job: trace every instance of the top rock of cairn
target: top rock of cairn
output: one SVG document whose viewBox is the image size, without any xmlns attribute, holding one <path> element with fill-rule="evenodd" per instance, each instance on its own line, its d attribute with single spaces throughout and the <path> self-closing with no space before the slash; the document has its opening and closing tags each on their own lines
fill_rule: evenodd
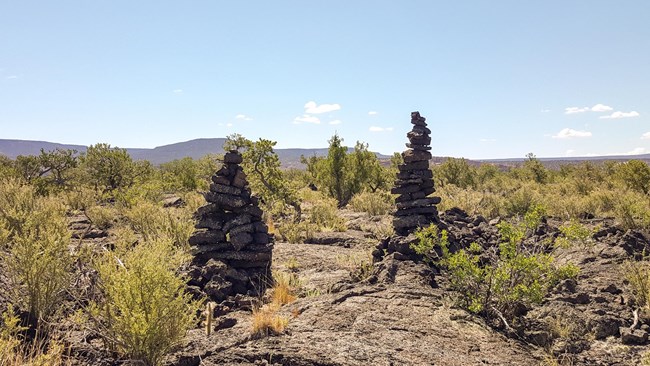
<svg viewBox="0 0 650 366">
<path fill-rule="evenodd" d="M 440 203 L 440 197 L 427 197 L 435 192 L 433 174 L 429 167 L 429 161 L 432 157 L 430 150 L 431 139 L 430 135 L 431 131 L 427 128 L 426 119 L 417 112 L 411 112 L 412 130 L 406 134 L 409 141 L 406 145 L 408 149 L 401 153 L 405 163 L 398 166 L 399 171 L 391 193 L 400 195 L 395 199 L 397 210 L 394 215 L 393 224 L 396 233 L 400 235 L 407 235 L 418 227 L 425 227 L 432 223 L 439 223 L 436 204 Z"/>
</svg>

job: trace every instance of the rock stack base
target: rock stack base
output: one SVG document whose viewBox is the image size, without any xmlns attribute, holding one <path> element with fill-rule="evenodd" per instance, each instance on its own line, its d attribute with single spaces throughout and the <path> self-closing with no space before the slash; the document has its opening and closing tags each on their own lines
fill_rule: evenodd
<svg viewBox="0 0 650 366">
<path fill-rule="evenodd" d="M 406 134 L 409 141 L 406 145 L 408 149 L 402 153 L 404 163 L 398 166 L 399 171 L 391 193 L 400 195 L 395 200 L 397 209 L 394 215 L 393 224 L 396 233 L 400 235 L 407 235 L 419 227 L 425 227 L 431 224 L 439 222 L 436 204 L 440 203 L 440 197 L 428 197 L 435 191 L 432 171 L 429 167 L 429 161 L 432 156 L 430 152 L 431 132 L 427 127 L 424 117 L 420 116 L 419 112 L 411 112 L 412 130 Z"/>
<path fill-rule="evenodd" d="M 238 294 L 253 296 L 260 294 L 271 281 L 271 266 L 273 243 L 273 235 L 268 233 L 268 227 L 262 220 L 263 211 L 259 208 L 257 197 L 252 196 L 245 174 L 239 165 L 242 161 L 242 157 L 236 150 L 225 153 L 223 166 L 213 175 L 209 191 L 204 194 L 207 204 L 199 208 L 195 214 L 197 220 L 196 229 L 189 241 L 194 257 L 190 274 L 190 286 L 206 295 L 213 301 L 220 302 L 233 295 Z"/>
</svg>

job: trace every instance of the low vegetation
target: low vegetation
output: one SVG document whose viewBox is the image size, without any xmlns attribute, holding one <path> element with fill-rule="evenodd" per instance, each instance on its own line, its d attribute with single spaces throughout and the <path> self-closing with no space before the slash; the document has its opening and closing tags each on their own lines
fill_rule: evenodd
<svg viewBox="0 0 650 366">
<path fill-rule="evenodd" d="M 110 352 L 146 365 L 162 365 L 164 356 L 181 343 L 189 329 L 195 328 L 201 303 L 186 293 L 186 280 L 181 274 L 188 261 L 188 239 L 194 229 L 193 213 L 204 201 L 200 192 L 206 190 L 219 161 L 216 155 L 196 160 L 187 158 L 153 167 L 149 162 L 134 161 L 125 150 L 98 143 L 84 153 L 58 150 L 12 160 L 0 157 L 0 266 L 6 286 L 0 289 L 1 309 L 7 309 L 0 325 L 0 365 L 66 365 L 66 351 L 53 330 L 79 313 L 77 328 L 98 336 Z M 590 218 L 612 217 L 624 229 L 650 230 L 650 168 L 642 161 L 573 164 L 550 170 L 530 153 L 523 165 L 504 168 L 487 164 L 475 165 L 465 159 L 449 159 L 433 168 L 441 211 L 454 207 L 487 219 L 500 218 L 498 244 L 486 248 L 476 243 L 460 248 L 450 246 L 447 233 L 432 226 L 418 231 L 414 250 L 447 273 L 450 287 L 458 293 L 458 303 L 469 311 L 514 328 L 519 309 L 539 304 L 559 281 L 578 276 L 577 266 L 557 264 L 557 250 L 593 250 L 598 226 Z M 272 140 L 252 141 L 235 134 L 228 138 L 227 149 L 240 149 L 245 159 L 243 165 L 254 193 L 260 196 L 265 221 L 278 240 L 298 244 L 323 233 L 360 229 L 376 240 L 393 235 L 390 215 L 395 197 L 388 193 L 401 159 L 399 153 L 384 163 L 361 141 L 349 149 L 337 134 L 330 139 L 327 157 L 302 157 L 306 170 L 282 170 Z M 287 307 L 299 294 L 318 295 L 318 290 L 305 290 L 296 275 L 303 268 L 295 257 L 283 265 L 288 271 L 276 273 L 273 287 L 267 294 L 267 303 L 252 310 L 252 332 L 257 335 L 281 334 L 288 325 Z M 650 270 L 647 259 L 627 262 L 622 269 L 641 316 L 650 314 Z M 364 281 L 372 275 L 373 268 L 370 256 L 342 256 L 333 260 L 351 272 L 349 282 Z M 529 239 L 546 216 L 564 221 L 555 238 L 537 242 Z M 105 239 L 84 241 L 84 234 L 70 232 L 70 220 Z M 550 321 L 557 337 L 567 337 L 572 329 L 560 318 Z M 183 198 L 168 208 L 161 202 L 171 194 Z M 352 223 L 351 217 L 364 217 L 364 223 Z"/>
<path fill-rule="evenodd" d="M 152 239 L 139 244 L 133 248 L 119 248 L 113 252 L 105 252 L 97 261 L 96 267 L 99 275 L 102 299 L 90 303 L 89 315 L 92 320 L 94 329 L 100 334 L 108 348 L 132 359 L 142 360 L 146 365 L 159 365 L 164 355 L 184 338 L 186 331 L 192 328 L 195 323 L 194 317 L 200 305 L 185 293 L 185 280 L 176 274 L 176 269 L 187 260 L 186 256 L 167 239 Z"/>
<path fill-rule="evenodd" d="M 548 243 L 528 242 L 524 241 L 540 223 L 544 211 L 539 205 L 526 214 L 521 222 L 502 222 L 499 226 L 501 241 L 498 248 L 483 248 L 475 243 L 451 253 L 446 231 L 441 231 L 434 225 L 416 232 L 417 241 L 412 247 L 417 253 L 424 256 L 429 261 L 448 270 L 450 285 L 459 295 L 459 304 L 470 311 L 490 317 L 501 317 L 506 327 L 510 327 L 508 322 L 516 317 L 518 308 L 522 305 L 527 306 L 541 303 L 550 288 L 563 279 L 576 277 L 579 269 L 573 265 L 557 266 L 552 253 L 548 249 Z"/>
</svg>

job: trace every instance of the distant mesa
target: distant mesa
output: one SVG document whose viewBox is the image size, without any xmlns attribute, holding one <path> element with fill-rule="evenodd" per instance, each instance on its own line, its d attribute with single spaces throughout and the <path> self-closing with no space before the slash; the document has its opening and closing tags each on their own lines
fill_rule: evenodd
<svg viewBox="0 0 650 366">
<path fill-rule="evenodd" d="M 156 165 L 187 157 L 198 159 L 209 154 L 224 154 L 223 145 L 226 138 L 202 138 L 198 139 L 150 148 L 125 148 L 134 160 L 147 160 Z M 84 153 L 87 147 L 82 145 L 64 144 L 42 141 L 21 140 L 13 139 L 0 139 L 0 154 L 13 159 L 20 155 L 38 155 L 41 149 L 48 151 L 59 149 L 73 149 Z M 283 168 L 289 168 L 304 167 L 300 162 L 300 156 L 326 156 L 328 148 L 288 148 L 286 149 L 275 149 Z M 575 161 L 582 161 L 617 160 L 626 161 L 632 159 L 650 160 L 650 154 L 638 155 L 606 156 L 580 157 L 538 158 L 544 163 Z M 509 159 L 488 159 L 479 161 L 506 165 L 524 161 L 524 157 Z M 447 158 L 434 156 L 431 162 L 436 163 L 443 161 Z M 387 160 L 391 157 L 376 153 L 378 158 Z"/>
<path fill-rule="evenodd" d="M 225 138 L 201 138 L 198 139 L 150 148 L 125 148 L 134 160 L 147 160 L 156 165 L 187 157 L 198 159 L 209 154 L 224 154 L 223 146 L 226 140 Z M 62 144 L 42 141 L 0 139 L 0 154 L 13 159 L 20 155 L 38 155 L 41 149 L 48 151 L 59 149 L 73 149 L 84 153 L 88 147 L 81 145 Z M 288 148 L 286 149 L 275 149 L 283 168 L 301 167 L 300 159 L 301 155 L 308 156 L 327 156 L 328 148 Z M 391 157 L 376 153 L 380 159 L 388 159 Z"/>
</svg>

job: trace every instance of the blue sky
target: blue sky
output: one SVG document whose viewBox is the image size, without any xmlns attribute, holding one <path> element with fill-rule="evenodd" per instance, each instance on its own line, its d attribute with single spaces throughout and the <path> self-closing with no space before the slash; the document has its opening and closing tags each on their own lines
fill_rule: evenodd
<svg viewBox="0 0 650 366">
<path fill-rule="evenodd" d="M 433 155 L 475 158 L 523 157 L 530 151 L 539 157 L 650 153 L 650 1 L 503 1 L 297 1 L 28 1 L 4 1 L 0 1 L 0 138 L 38 140 L 79 144 L 106 142 L 119 147 L 151 147 L 198 138 L 221 137 L 237 132 L 252 139 L 260 137 L 278 141 L 277 147 L 324 147 L 335 130 L 350 147 L 358 140 L 368 142 L 372 150 L 387 153 L 404 150 L 411 112 L 418 109 L 431 125 Z"/>
</svg>

